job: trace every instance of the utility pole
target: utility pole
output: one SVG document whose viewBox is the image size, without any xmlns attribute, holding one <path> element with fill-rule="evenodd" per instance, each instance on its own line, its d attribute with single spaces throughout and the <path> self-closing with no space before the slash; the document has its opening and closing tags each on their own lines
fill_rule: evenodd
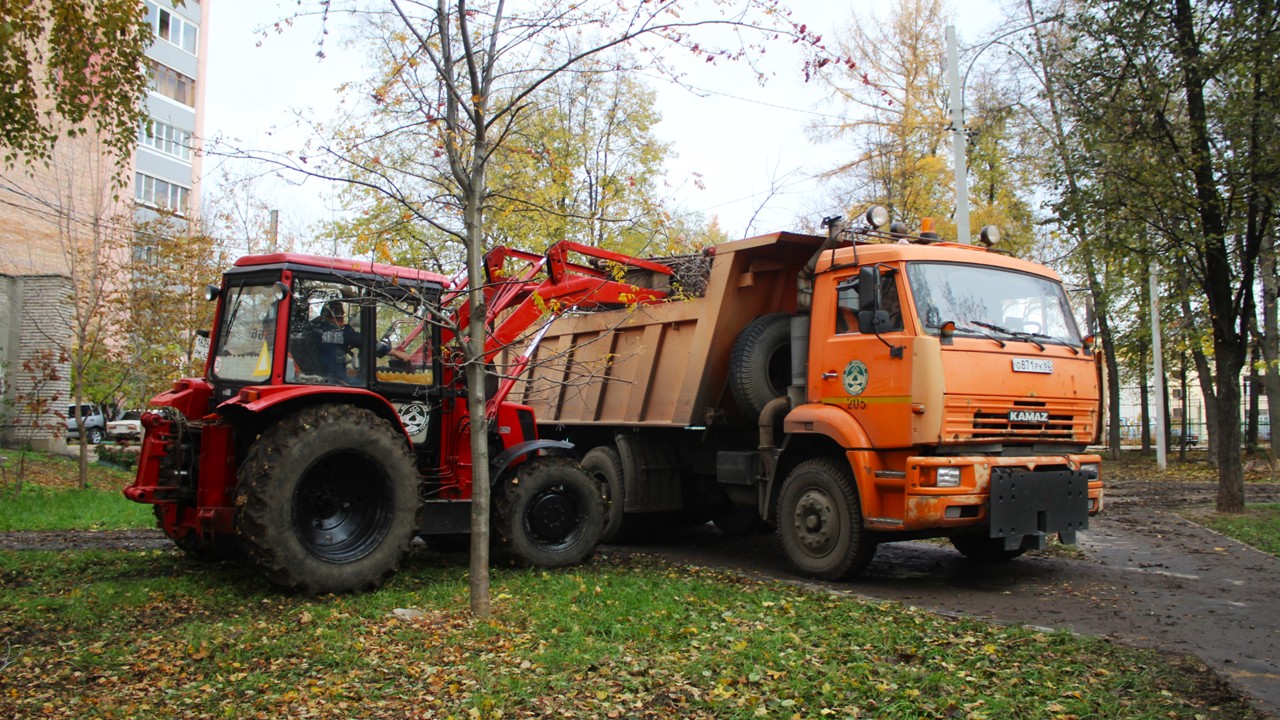
<svg viewBox="0 0 1280 720">
<path fill-rule="evenodd" d="M 967 181 L 966 137 L 962 81 L 959 66 L 959 49 L 955 25 L 947 25 L 946 36 L 950 92 L 950 101 L 952 119 L 954 180 L 956 199 L 955 221 L 957 228 L 957 241 L 962 244 L 971 244 L 969 216 L 969 197 Z"/>
</svg>

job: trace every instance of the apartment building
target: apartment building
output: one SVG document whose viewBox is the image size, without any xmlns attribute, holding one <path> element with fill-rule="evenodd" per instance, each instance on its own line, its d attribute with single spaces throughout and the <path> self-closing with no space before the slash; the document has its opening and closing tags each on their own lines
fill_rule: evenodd
<svg viewBox="0 0 1280 720">
<path fill-rule="evenodd" d="M 0 174 L 0 400 L 0 445 L 30 443 L 40 446 L 58 446 L 57 433 L 45 429 L 58 423 L 26 417 L 22 400 L 33 394 L 31 374 L 22 369 L 50 348 L 66 349 L 73 345 L 71 298 L 75 292 L 75 279 L 93 270 L 76 251 L 95 224 L 110 223 L 131 214 L 138 220 L 154 219 L 162 209 L 186 218 L 199 209 L 201 168 L 199 149 L 203 126 L 208 17 L 212 0 L 187 0 L 176 5 L 170 0 L 141 0 L 155 38 L 146 54 L 150 87 L 145 103 L 147 119 L 140 123 L 137 148 L 124 171 L 127 185 L 123 193 L 108 180 L 123 170 L 109 163 L 97 138 L 89 137 L 61 142 L 49 164 L 3 170 Z M 39 392 L 58 395 L 63 412 L 70 401 L 70 372 L 64 361 L 52 381 L 47 380 Z"/>
</svg>

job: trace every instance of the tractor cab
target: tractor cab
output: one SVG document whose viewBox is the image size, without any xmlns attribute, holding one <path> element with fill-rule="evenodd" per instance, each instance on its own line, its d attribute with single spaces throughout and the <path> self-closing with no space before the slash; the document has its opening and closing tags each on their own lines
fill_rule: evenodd
<svg viewBox="0 0 1280 720">
<path fill-rule="evenodd" d="M 396 411 L 416 447 L 427 442 L 428 407 L 441 374 L 438 353 L 441 332 L 430 316 L 437 311 L 445 279 L 422 271 L 367 263 L 347 263 L 348 267 L 336 268 L 332 259 L 290 254 L 243 257 L 227 275 L 218 293 L 223 299 L 205 375 L 213 387 L 213 407 L 241 396 L 247 388 L 250 396 L 277 393 L 285 386 L 323 386 L 336 389 L 367 390 L 386 399 Z"/>
</svg>

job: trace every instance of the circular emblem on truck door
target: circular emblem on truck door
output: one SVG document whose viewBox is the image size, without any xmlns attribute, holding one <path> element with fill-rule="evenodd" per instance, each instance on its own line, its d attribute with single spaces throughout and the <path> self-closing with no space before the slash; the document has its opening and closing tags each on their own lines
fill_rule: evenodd
<svg viewBox="0 0 1280 720">
<path fill-rule="evenodd" d="M 869 380 L 869 371 L 866 365 L 860 360 L 852 360 L 846 366 L 843 373 L 843 385 L 847 393 L 851 396 L 855 396 L 861 394 L 867 387 Z"/>
</svg>

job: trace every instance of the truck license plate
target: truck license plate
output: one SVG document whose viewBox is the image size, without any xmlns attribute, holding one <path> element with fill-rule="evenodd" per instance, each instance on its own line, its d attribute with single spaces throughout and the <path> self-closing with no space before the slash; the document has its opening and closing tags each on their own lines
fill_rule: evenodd
<svg viewBox="0 0 1280 720">
<path fill-rule="evenodd" d="M 1053 364 L 1052 360 L 1044 359 L 1022 358 L 1012 358 L 1013 372 L 1053 374 Z"/>
</svg>

